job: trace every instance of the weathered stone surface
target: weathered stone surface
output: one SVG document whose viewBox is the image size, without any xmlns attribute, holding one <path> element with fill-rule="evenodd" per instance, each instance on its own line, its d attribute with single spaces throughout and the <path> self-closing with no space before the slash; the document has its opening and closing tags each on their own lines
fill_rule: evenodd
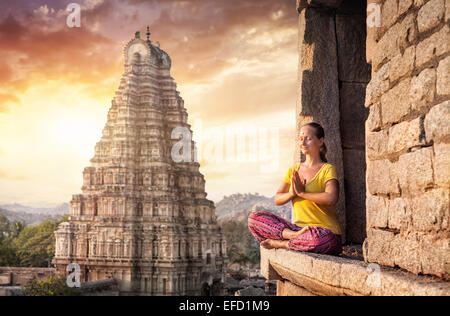
<svg viewBox="0 0 450 316">
<path fill-rule="evenodd" d="M 398 176 L 402 192 L 423 192 L 426 188 L 430 187 L 434 184 L 432 162 L 433 151 L 432 147 L 426 147 L 416 151 L 401 155 L 397 164 L 397 172 L 402 172 Z"/>
<path fill-rule="evenodd" d="M 341 270 L 340 272 L 341 265 L 335 262 L 331 264 L 327 257 L 323 258 L 321 256 L 317 256 L 314 260 L 312 273 L 312 277 L 321 281 L 329 285 L 340 287 L 340 282 Z"/>
<path fill-rule="evenodd" d="M 449 95 L 450 93 L 450 56 L 449 56 L 442 60 L 441 60 L 437 69 L 437 79 L 436 90 L 438 95 Z"/>
<path fill-rule="evenodd" d="M 377 71 L 374 74 L 366 89 L 366 97 L 365 106 L 368 107 L 376 101 L 384 92 L 388 90 L 389 86 L 389 64 L 385 64 Z"/>
<path fill-rule="evenodd" d="M 421 267 L 422 273 L 427 274 L 432 274 L 440 276 L 448 279 L 450 272 L 450 251 L 449 246 L 450 240 L 448 235 L 441 234 L 440 238 L 436 238 L 436 236 L 425 234 L 421 238 L 421 254 Z"/>
<path fill-rule="evenodd" d="M 445 13 L 445 9 L 444 0 L 430 0 L 423 6 L 421 8 L 418 13 L 417 19 L 417 23 L 419 32 L 424 32 L 440 24 L 440 22 L 443 17 Z"/>
<path fill-rule="evenodd" d="M 395 264 L 413 273 L 417 274 L 421 272 L 421 260 L 420 256 L 421 252 L 420 245 L 420 238 L 417 233 L 410 233 L 405 236 L 401 234 L 397 234 L 394 238 L 391 245 L 392 249 L 392 254 Z"/>
<path fill-rule="evenodd" d="M 367 155 L 371 160 L 379 159 L 383 158 L 387 153 L 387 149 L 388 141 L 389 137 L 388 130 L 382 130 L 378 132 L 370 132 L 366 134 L 366 147 Z"/>
<path fill-rule="evenodd" d="M 404 51 L 403 55 L 398 55 L 393 58 L 389 64 L 390 65 L 389 70 L 389 75 L 390 81 L 394 81 L 405 75 L 409 73 L 414 69 L 415 51 L 415 46 L 410 46 Z"/>
<path fill-rule="evenodd" d="M 389 200 L 387 204 L 388 204 L 388 227 L 391 229 L 398 230 L 405 229 L 410 223 L 411 212 L 409 208 L 406 200 L 402 198 L 394 198 L 393 200 Z"/>
<path fill-rule="evenodd" d="M 409 96 L 410 86 L 410 79 L 406 78 L 399 83 L 387 92 L 381 96 L 381 101 L 383 124 L 388 124 L 392 123 L 399 122 L 402 118 L 410 113 L 410 100 Z"/>
<path fill-rule="evenodd" d="M 299 287 L 319 295 L 436 295 L 441 296 L 450 295 L 450 286 L 448 282 L 435 280 L 425 276 L 417 276 L 397 270 L 390 269 L 371 264 L 367 264 L 361 261 L 353 260 L 332 256 L 290 251 L 282 249 L 272 250 L 261 248 L 261 266 L 272 266 L 272 271 L 279 271 L 283 276 L 275 272 L 273 276 L 277 280 L 284 278 L 278 285 L 282 282 L 290 282 L 293 287 L 286 285 L 281 293 L 277 291 L 277 295 L 295 295 Z M 326 283 L 327 278 L 311 270 L 304 270 L 302 264 L 308 261 L 311 266 L 315 266 L 316 262 L 320 261 L 320 266 L 327 266 L 337 274 L 333 282 L 336 286 Z M 387 240 L 392 240 L 391 233 L 388 233 Z M 268 275 L 263 275 L 268 279 Z"/>
<path fill-rule="evenodd" d="M 343 148 L 363 148 L 365 143 L 365 128 L 364 123 L 367 119 L 369 110 L 364 107 L 363 105 L 365 98 L 365 92 L 366 84 L 362 83 L 351 83 L 343 82 L 340 89 L 340 103 L 341 127 L 340 129 Z"/>
<path fill-rule="evenodd" d="M 415 7 L 419 7 L 423 6 L 423 4 L 428 0 L 414 0 L 414 3 Z"/>
<path fill-rule="evenodd" d="M 413 273 L 417 274 L 421 273 L 426 274 L 432 274 L 444 277 L 448 277 L 448 271 L 446 271 L 446 262 L 448 262 L 448 250 L 449 238 L 436 238 L 428 234 L 419 232 L 411 232 L 407 234 L 397 234 L 391 244 L 394 258 L 395 258 L 395 264 Z"/>
<path fill-rule="evenodd" d="M 447 293 L 450 289 L 448 282 L 437 281 L 424 277 L 413 277 L 410 273 L 388 270 L 383 270 L 380 279 L 381 286 L 379 288 L 375 288 L 375 295 L 416 296 L 447 296 Z"/>
<path fill-rule="evenodd" d="M 370 107 L 369 117 L 366 121 L 366 129 L 371 132 L 379 131 L 381 127 L 382 123 L 381 118 L 381 103 L 377 103 Z"/>
<path fill-rule="evenodd" d="M 434 140 L 435 143 L 440 142 L 450 142 L 450 124 L 447 122 L 450 122 L 450 101 L 446 101 L 442 103 L 434 106 L 428 113 L 425 118 L 424 123 L 425 132 L 426 138 L 428 142 Z"/>
<path fill-rule="evenodd" d="M 367 233 L 367 237 L 366 241 L 368 250 L 366 259 L 370 262 L 375 262 L 381 265 L 393 267 L 395 258 L 393 255 L 392 243 L 394 239 L 394 233 L 387 231 L 372 228 L 368 228 Z"/>
<path fill-rule="evenodd" d="M 388 204 L 385 198 L 379 196 L 369 195 L 366 201 L 367 221 L 367 226 L 373 228 L 386 228 L 388 223 Z"/>
<path fill-rule="evenodd" d="M 391 27 L 388 30 L 383 36 L 378 43 L 375 49 L 372 66 L 376 71 L 379 67 L 379 66 L 385 59 L 390 60 L 401 53 L 401 50 L 405 49 L 413 43 L 417 37 L 417 33 L 415 27 L 415 15 L 411 13 L 406 16 L 401 22 L 395 24 Z"/>
<path fill-rule="evenodd" d="M 436 56 L 440 56 L 448 51 L 448 47 L 450 47 L 450 40 L 449 27 L 445 24 L 439 32 L 433 34 L 424 40 L 417 44 L 416 51 L 416 67 L 419 67 L 430 60 Z"/>
<path fill-rule="evenodd" d="M 420 111 L 425 107 L 429 105 L 433 101 L 435 92 L 436 82 L 436 73 L 434 68 L 427 68 L 421 72 L 418 76 L 412 77 L 411 82 L 410 99 L 411 109 Z"/>
<path fill-rule="evenodd" d="M 336 15 L 336 30 L 338 54 L 338 68 L 339 80 L 349 82 L 368 83 L 370 79 L 371 68 L 370 64 L 367 64 L 365 58 L 366 53 L 365 46 L 360 44 L 365 42 L 366 33 L 365 20 L 365 15 Z"/>
<path fill-rule="evenodd" d="M 425 232 L 445 230 L 448 228 L 449 220 L 449 207 L 450 203 L 449 196 L 449 190 L 447 189 L 437 188 L 439 189 L 433 189 L 411 199 L 409 203 L 410 207 L 410 212 L 412 223 L 412 227 L 417 231 Z"/>
<path fill-rule="evenodd" d="M 448 1 L 444 2 L 446 3 L 446 7 L 445 20 L 447 23 L 450 19 L 450 2 Z"/>
<path fill-rule="evenodd" d="M 410 121 L 405 121 L 395 125 L 389 128 L 389 138 L 387 146 L 387 152 L 392 153 L 399 152 L 416 146 L 425 145 L 425 135 L 422 134 L 422 130 L 421 123 L 422 119 L 420 117 Z"/>
<path fill-rule="evenodd" d="M 416 30 L 416 15 L 413 13 L 409 13 L 402 21 L 399 26 L 398 37 L 396 38 L 397 42 L 398 45 L 401 50 L 404 50 L 409 46 L 417 39 L 418 35 L 417 31 Z"/>
<path fill-rule="evenodd" d="M 397 19 L 398 15 L 398 5 L 397 0 L 386 0 L 383 4 L 381 12 L 381 16 L 382 26 L 388 28 L 393 24 L 394 24 Z"/>
<path fill-rule="evenodd" d="M 450 144 L 442 143 L 434 143 L 434 151 L 435 155 L 434 160 L 434 167 L 435 183 L 440 186 L 446 188 L 450 188 Z"/>
<path fill-rule="evenodd" d="M 369 161 L 367 163 L 367 185 L 369 192 L 373 195 L 378 193 L 382 194 L 395 193 L 399 193 L 399 185 L 398 172 L 396 169 L 396 163 L 392 163 L 386 159 L 381 160 Z"/>
<path fill-rule="evenodd" d="M 398 15 L 402 15 L 404 13 L 408 11 L 408 9 L 412 6 L 413 2 L 413 0 L 399 0 L 398 9 Z"/>
<path fill-rule="evenodd" d="M 12 274 L 10 273 L 3 273 L 1 274 L 0 275 L 0 286 L 11 285 L 12 285 Z"/>
<path fill-rule="evenodd" d="M 400 26 L 399 24 L 396 24 L 388 30 L 379 41 L 375 49 L 373 56 L 373 61 L 372 66 L 374 71 L 378 71 L 380 64 L 386 59 L 391 59 L 397 55 L 400 54 L 400 50 L 397 44 L 397 40 L 399 32 Z"/>
<path fill-rule="evenodd" d="M 341 263 L 341 271 L 340 286 L 341 288 L 353 290 L 362 294 L 363 295 L 370 295 L 374 293 L 370 283 L 366 281 L 369 279 L 370 268 L 364 264 L 360 262 L 355 262 L 349 261 Z"/>
<path fill-rule="evenodd" d="M 366 226 L 366 216 L 365 203 L 366 195 L 365 176 L 366 172 L 365 159 L 365 151 L 361 149 L 344 149 L 343 153 L 345 174 L 345 189 L 347 194 L 346 199 L 346 216 L 347 240 L 348 240 L 354 243 L 362 243 L 366 236 L 365 228 Z M 353 166 L 362 166 L 357 168 Z"/>
<path fill-rule="evenodd" d="M 277 296 L 318 296 L 302 287 L 296 285 L 288 281 L 279 281 L 281 280 L 277 281 Z"/>
</svg>

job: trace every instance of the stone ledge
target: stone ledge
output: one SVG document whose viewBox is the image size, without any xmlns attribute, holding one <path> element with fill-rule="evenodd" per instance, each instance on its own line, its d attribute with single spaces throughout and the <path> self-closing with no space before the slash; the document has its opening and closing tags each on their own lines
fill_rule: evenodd
<svg viewBox="0 0 450 316">
<path fill-rule="evenodd" d="M 417 296 L 450 296 L 450 283 L 425 276 L 418 276 L 395 269 L 381 267 L 378 274 L 376 270 L 378 266 L 374 264 L 367 264 L 362 261 L 354 260 L 340 257 L 298 252 L 282 249 L 276 249 L 268 250 L 261 247 L 261 274 L 269 280 L 286 280 L 317 295 L 382 296 L 400 295 Z"/>
</svg>

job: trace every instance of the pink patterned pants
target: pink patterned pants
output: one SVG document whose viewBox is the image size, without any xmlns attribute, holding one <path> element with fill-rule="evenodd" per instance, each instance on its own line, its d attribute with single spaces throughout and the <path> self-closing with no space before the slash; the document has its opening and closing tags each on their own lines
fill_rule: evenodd
<svg viewBox="0 0 450 316">
<path fill-rule="evenodd" d="M 309 230 L 304 233 L 295 239 L 289 240 L 289 249 L 298 251 L 334 255 L 339 255 L 342 251 L 342 247 L 341 236 L 334 233 L 328 229 L 320 226 L 309 226 Z M 248 226 L 250 231 L 259 243 L 266 239 L 272 239 L 283 240 L 282 231 L 287 228 L 293 231 L 298 231 L 302 228 L 272 213 L 263 211 L 259 211 L 257 212 L 252 212 L 248 218 Z"/>
</svg>

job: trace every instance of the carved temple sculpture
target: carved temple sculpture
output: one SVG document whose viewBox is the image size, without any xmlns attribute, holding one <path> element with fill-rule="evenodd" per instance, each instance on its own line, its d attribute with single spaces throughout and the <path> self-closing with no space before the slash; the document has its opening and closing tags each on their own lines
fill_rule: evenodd
<svg viewBox="0 0 450 316">
<path fill-rule="evenodd" d="M 81 281 L 91 281 L 113 277 L 118 280 L 121 293 L 135 295 L 198 295 L 206 282 L 212 288 L 220 288 L 228 259 L 226 253 L 226 242 L 217 223 L 214 203 L 206 198 L 204 177 L 199 171 L 199 165 L 194 158 L 187 162 L 174 162 L 171 156 L 171 148 L 180 140 L 170 138 L 175 127 L 183 127 L 190 131 L 184 102 L 176 89 L 176 84 L 170 74 L 171 60 L 167 53 L 151 43 L 147 28 L 147 40 L 141 39 L 139 31 L 125 47 L 125 69 L 118 90 L 113 98 L 101 139 L 95 146 L 95 153 L 90 166 L 84 169 L 82 194 L 74 195 L 70 205 L 70 220 L 61 224 L 56 232 L 56 253 L 53 263 L 59 272 L 67 274 L 66 268 L 69 263 L 79 264 L 81 272 Z M 192 153 L 195 153 L 195 143 L 191 141 Z"/>
</svg>

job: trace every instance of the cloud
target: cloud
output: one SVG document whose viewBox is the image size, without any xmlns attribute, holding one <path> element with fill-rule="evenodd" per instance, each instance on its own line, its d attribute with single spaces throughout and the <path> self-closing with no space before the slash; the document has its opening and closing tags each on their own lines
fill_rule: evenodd
<svg viewBox="0 0 450 316">
<path fill-rule="evenodd" d="M 8 94 L 0 94 L 0 113 L 9 113 L 9 105 L 7 104 L 20 104 L 21 102 L 19 98 L 14 95 Z"/>
<path fill-rule="evenodd" d="M 29 87 L 38 85 L 43 82 L 55 80 L 62 81 L 66 84 L 83 84 L 92 90 L 102 89 L 101 83 L 112 77 L 116 77 L 121 67 L 121 63 L 118 57 L 121 51 L 120 45 L 101 35 L 90 31 L 86 28 L 73 29 L 65 27 L 55 31 L 49 31 L 44 27 L 29 28 L 25 23 L 18 20 L 11 15 L 0 23 L 0 45 L 2 49 L 0 53 L 0 95 L 4 95 L 2 100 L 17 101 L 19 95 L 25 92 Z M 108 87 L 112 89 L 112 82 Z"/>
<path fill-rule="evenodd" d="M 56 142 L 54 129 L 57 118 L 68 133 L 66 122 L 75 118 L 68 109 L 76 109 L 76 119 L 81 122 L 89 121 L 92 129 L 100 132 L 103 126 L 110 100 L 118 86 L 123 69 L 123 48 L 138 29 L 145 36 L 145 26 L 150 25 L 152 42 L 160 42 L 162 48 L 171 56 L 173 63 L 171 73 L 185 102 L 190 118 L 197 117 L 205 122 L 205 129 L 214 125 L 229 124 L 237 121 L 259 126 L 286 125 L 286 130 L 294 129 L 297 69 L 297 16 L 294 0 L 244 0 L 240 1 L 220 0 L 211 1 L 199 0 L 81 0 L 81 28 L 66 27 L 66 7 L 73 0 L 17 0 L 13 1 L 0 1 L 0 114 L 0 135 L 8 135 L 1 143 L 2 148 L 0 177 L 5 177 L 0 184 L 1 198 L 14 200 L 20 194 L 34 200 L 58 198 L 64 200 L 79 190 L 82 169 L 88 165 L 96 140 L 82 140 L 78 133 L 68 134 L 78 140 L 76 149 L 68 142 Z M 222 169 L 219 164 L 207 161 L 202 167 L 207 181 L 208 194 L 219 196 L 247 189 L 258 169 L 238 164 Z M 280 165 L 288 165 L 292 157 L 290 143 L 283 129 L 280 133 Z M 271 175 L 264 175 L 264 179 L 250 191 L 272 192 Z M 292 114 L 276 115 L 290 109 Z M 26 170 L 26 180 L 18 170 Z M 274 176 L 274 183 L 278 184 L 279 176 Z M 54 167 L 62 162 L 65 167 Z M 260 119 L 263 114 L 268 117 Z"/>
</svg>

